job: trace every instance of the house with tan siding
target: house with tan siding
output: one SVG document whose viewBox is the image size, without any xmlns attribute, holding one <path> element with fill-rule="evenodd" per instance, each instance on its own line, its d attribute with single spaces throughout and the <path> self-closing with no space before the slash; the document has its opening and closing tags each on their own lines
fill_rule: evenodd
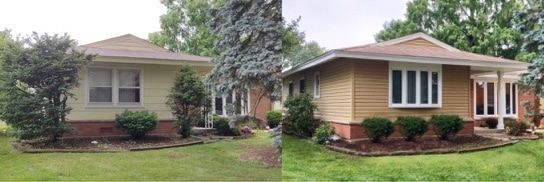
<svg viewBox="0 0 544 182">
<path fill-rule="evenodd" d="M 499 121 L 499 128 L 504 128 L 504 117 L 517 117 L 521 115 L 519 98 L 520 92 L 515 82 L 520 71 L 526 70 L 527 65 L 517 61 L 472 53 L 459 50 L 427 35 L 422 33 L 417 33 L 383 42 L 340 49 L 331 50 L 313 59 L 284 71 L 283 76 L 283 100 L 290 95 L 304 92 L 312 94 L 317 108 L 315 113 L 317 117 L 324 121 L 330 122 L 339 136 L 349 140 L 360 139 L 366 137 L 360 124 L 364 118 L 375 116 L 386 117 L 394 121 L 399 116 L 411 115 L 427 118 L 435 114 L 457 114 L 465 120 L 465 126 L 460 134 L 473 134 L 476 120 L 486 117 L 497 117 Z M 400 136 L 397 132 L 392 136 Z"/>
<path fill-rule="evenodd" d="M 132 35 L 128 34 L 80 46 L 77 49 L 85 50 L 87 54 L 97 54 L 97 58 L 79 72 L 81 80 L 79 86 L 72 91 L 76 95 L 67 102 L 73 109 L 67 117 L 74 130 L 74 135 L 81 136 L 101 136 L 124 135 L 122 131 L 117 130 L 114 126 L 115 115 L 127 110 L 146 110 L 157 113 L 160 121 L 152 134 L 171 134 L 176 131 L 173 124 L 174 118 L 170 109 L 166 104 L 168 94 L 174 83 L 176 75 L 179 71 L 180 65 L 190 65 L 203 77 L 214 68 L 210 58 L 182 53 L 172 52 L 164 48 L 156 46 L 145 40 Z M 221 95 L 214 94 L 214 98 L 212 102 L 212 113 L 227 116 L 226 105 L 236 103 L 236 99 L 241 99 L 242 108 L 239 114 L 250 113 L 256 101 L 252 91 L 245 95 L 236 95 L 236 93 Z M 263 119 L 267 111 L 271 110 L 272 104 L 268 99 L 263 99 L 257 107 L 257 117 Z"/>
</svg>

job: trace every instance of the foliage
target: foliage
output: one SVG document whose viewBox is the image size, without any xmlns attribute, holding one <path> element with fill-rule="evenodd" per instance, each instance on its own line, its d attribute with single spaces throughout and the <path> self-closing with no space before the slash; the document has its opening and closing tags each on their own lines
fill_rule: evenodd
<svg viewBox="0 0 544 182">
<path fill-rule="evenodd" d="M 288 55 L 286 55 L 286 57 L 292 66 L 308 61 L 313 58 L 322 54 L 325 52 L 325 48 L 321 47 L 320 47 L 318 43 L 314 41 L 310 41 L 303 44 L 299 47 L 292 53 Z"/>
<path fill-rule="evenodd" d="M 212 8 L 209 15 L 213 18 L 208 24 L 212 33 L 218 37 L 214 45 L 220 51 L 220 55 L 211 60 L 216 64 L 208 76 L 207 82 L 219 93 L 229 93 L 234 90 L 241 91 L 256 88 L 260 90 L 256 97 L 259 102 L 265 96 L 274 100 L 281 97 L 282 46 L 281 37 L 282 18 L 281 15 L 281 0 L 256 1 L 244 0 L 231 0 L 226 2 L 223 6 L 216 8 Z M 255 115 L 256 109 L 252 109 Z"/>
<path fill-rule="evenodd" d="M 506 133 L 513 136 L 519 136 L 526 132 L 526 131 L 528 128 L 529 127 L 527 123 L 519 121 L 515 120 L 517 119 L 505 118 L 505 121 L 504 121 Z"/>
<path fill-rule="evenodd" d="M 311 59 L 324 53 L 326 49 L 320 46 L 317 42 L 313 41 L 306 41 L 304 32 L 298 31 L 298 22 L 300 21 L 300 17 L 299 19 L 295 20 L 290 23 L 284 23 L 282 30 L 282 51 L 285 58 L 288 61 L 286 66 L 293 66 L 307 61 Z"/>
<path fill-rule="evenodd" d="M 273 110 L 275 111 L 269 111 L 266 115 L 266 119 L 268 124 L 271 128 L 275 128 L 276 127 L 281 123 L 282 119 L 282 115 L 281 111 Z"/>
<path fill-rule="evenodd" d="M 3 80 L 0 90 L 0 118 L 13 128 L 16 136 L 20 139 L 30 139 L 40 137 L 47 137 L 55 141 L 70 129 L 67 123 L 66 115 L 70 112 L 71 108 L 65 103 L 69 98 L 73 98 L 72 89 L 79 85 L 79 70 L 93 59 L 95 55 L 89 55 L 75 49 L 76 42 L 67 35 L 39 35 L 35 32 L 22 42 L 14 41 L 9 41 L 2 51 L 3 64 L 1 66 L 0 76 Z"/>
<path fill-rule="evenodd" d="M 412 116 L 402 116 L 397 118 L 395 122 L 395 124 L 399 126 L 400 132 L 404 137 L 406 141 L 413 141 L 417 138 L 420 138 L 428 129 L 428 125 L 424 118 Z"/>
<path fill-rule="evenodd" d="M 461 118 L 457 115 L 432 115 L 430 121 L 433 125 L 433 129 L 436 135 L 442 140 L 446 140 L 451 138 L 455 136 L 458 132 L 462 130 L 464 126 L 463 119 Z"/>
<path fill-rule="evenodd" d="M 528 0 L 527 3 L 521 11 L 516 15 L 516 28 L 522 35 L 523 41 L 522 50 L 532 56 L 528 56 L 529 62 L 531 63 L 528 67 L 527 73 L 523 73 L 521 76 L 520 86 L 526 90 L 530 90 L 535 92 L 537 96 L 534 99 L 534 105 L 527 102 L 524 106 L 526 110 L 526 117 L 530 117 L 535 126 L 540 126 L 540 121 L 544 116 L 540 109 L 540 99 L 544 94 L 544 79 L 542 75 L 544 71 L 544 15 L 544 1 L 532 0 Z"/>
<path fill-rule="evenodd" d="M 5 123 L 1 121 L 0 122 L 0 136 L 5 136 L 10 135 L 11 131 L 12 131 L 10 127 Z"/>
<path fill-rule="evenodd" d="M 335 130 L 334 128 L 330 126 L 328 122 L 321 122 L 321 123 L 317 129 L 316 130 L 314 135 L 312 139 L 315 143 L 320 144 L 328 144 L 330 141 L 330 137 L 335 134 Z"/>
<path fill-rule="evenodd" d="M 212 18 L 209 13 L 210 9 L 217 7 L 223 4 L 224 0 L 208 0 L 204 1 L 196 0 L 161 0 L 161 3 L 166 7 L 167 12 L 160 17 L 161 31 L 150 33 L 149 38 L 150 42 L 159 46 L 164 47 L 176 52 L 185 52 L 197 55 L 206 56 L 218 56 L 218 51 L 214 47 L 213 43 L 217 40 L 216 36 L 212 34 L 206 23 L 212 20 Z"/>
<path fill-rule="evenodd" d="M 115 119 L 115 124 L 116 128 L 126 131 L 132 138 L 138 139 L 142 138 L 149 132 L 154 130 L 159 121 L 157 114 L 147 111 L 132 111 L 126 110 L 120 114 L 116 114 Z"/>
<path fill-rule="evenodd" d="M 307 137 L 312 135 L 316 126 L 316 122 L 314 122 L 314 110 L 316 109 L 316 105 L 313 102 L 312 96 L 306 93 L 299 94 L 290 96 L 285 100 L 284 105 L 286 109 L 284 122 L 286 125 L 286 132 L 299 136 L 303 136 Z"/>
<path fill-rule="evenodd" d="M 393 124 L 390 120 L 386 118 L 376 117 L 373 117 L 369 118 L 365 118 L 361 124 L 365 129 L 367 135 L 374 143 L 378 143 L 383 139 L 381 138 L 386 138 L 393 133 L 394 129 L 394 125 Z"/>
<path fill-rule="evenodd" d="M 489 118 L 485 118 L 483 119 L 487 126 L 491 129 L 496 129 L 498 124 L 498 119 L 494 117 L 487 117 Z"/>
<path fill-rule="evenodd" d="M 234 130 L 236 129 L 231 127 L 229 119 L 225 117 L 217 116 L 219 115 L 215 115 L 213 116 L 213 120 L 214 124 L 213 125 L 216 130 L 217 134 L 223 136 L 235 136 L 240 134 Z"/>
<path fill-rule="evenodd" d="M 462 1 L 426 0 L 415 0 L 408 2 L 407 7 L 406 20 L 394 20 L 384 25 L 384 29 L 375 35 L 376 41 L 383 41 L 396 38 L 417 32 L 423 32 L 429 34 L 438 39 L 461 50 L 499 57 L 514 59 L 520 51 L 521 41 L 521 36 L 513 27 L 512 19 L 514 19 L 515 13 L 520 10 L 522 5 L 521 1 L 515 0 L 496 0 L 478 1 L 474 0 Z"/>
<path fill-rule="evenodd" d="M 279 126 L 272 129 L 271 136 L 273 139 L 273 145 L 280 154 L 281 154 L 282 148 L 282 125 L 280 124 Z"/>
<path fill-rule="evenodd" d="M 202 120 L 201 116 L 209 111 L 205 110 L 210 107 L 211 100 L 200 77 L 196 73 L 193 68 L 187 65 L 183 65 L 180 69 L 175 81 L 174 86 L 171 88 L 167 103 L 172 111 L 173 115 L 177 118 L 178 132 L 185 138 L 190 136 L 191 124 L 192 121 L 197 121 Z"/>
</svg>

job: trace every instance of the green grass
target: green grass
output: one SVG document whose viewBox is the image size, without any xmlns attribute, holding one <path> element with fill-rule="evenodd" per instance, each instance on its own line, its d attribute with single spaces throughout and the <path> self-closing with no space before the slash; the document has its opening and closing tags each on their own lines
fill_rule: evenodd
<svg viewBox="0 0 544 182">
<path fill-rule="evenodd" d="M 283 180 L 375 180 L 476 180 L 540 180 L 544 179 L 544 140 L 530 141 L 521 142 L 510 146 L 478 152 L 457 154 L 403 156 L 369 157 L 352 156 L 331 151 L 321 146 L 316 145 L 307 140 L 300 139 L 283 135 L 283 167 L 282 172 Z"/>
<path fill-rule="evenodd" d="M 11 148 L 7 137 L 0 136 L 0 180 L 124 180 L 205 180 L 281 180 L 281 168 L 268 168 L 258 161 L 246 161 L 240 160 L 240 156 L 250 147 L 258 147 L 271 144 L 270 134 L 260 131 L 253 139 L 221 141 L 215 143 L 168 149 L 136 152 L 114 153 L 57 153 L 35 154 L 22 154 L 15 151 Z"/>
</svg>

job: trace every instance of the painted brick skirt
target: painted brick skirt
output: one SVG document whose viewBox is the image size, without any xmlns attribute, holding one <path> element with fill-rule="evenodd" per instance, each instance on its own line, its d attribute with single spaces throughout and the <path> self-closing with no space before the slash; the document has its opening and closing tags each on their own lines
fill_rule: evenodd
<svg viewBox="0 0 544 182">
<path fill-rule="evenodd" d="M 331 122 L 330 124 L 335 128 L 336 134 L 345 139 L 350 140 L 364 139 L 368 139 L 368 138 L 364 132 L 365 132 L 363 127 L 359 124 L 348 124 Z M 460 135 L 473 135 L 474 133 L 474 122 L 472 121 L 465 121 L 464 124 L 464 128 L 457 134 Z M 400 134 L 398 126 L 395 126 L 395 130 L 391 136 L 389 137 L 392 138 L 398 138 L 402 137 L 401 132 Z M 431 125 L 429 129 L 424 135 L 430 137 L 435 136 Z"/>
<path fill-rule="evenodd" d="M 73 132 L 70 134 L 65 135 L 71 137 L 98 137 L 121 136 L 128 136 L 126 133 L 116 128 L 114 121 L 73 121 L 68 124 L 73 128 Z M 159 135 L 172 135 L 176 133 L 176 129 L 175 126 L 174 121 L 170 120 L 160 120 L 156 127 L 150 134 Z"/>
</svg>

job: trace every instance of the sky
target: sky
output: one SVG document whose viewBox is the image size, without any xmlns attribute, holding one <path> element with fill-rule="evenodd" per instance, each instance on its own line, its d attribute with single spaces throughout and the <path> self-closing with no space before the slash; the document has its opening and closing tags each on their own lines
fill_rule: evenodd
<svg viewBox="0 0 544 182">
<path fill-rule="evenodd" d="M 294 20 L 300 17 L 299 30 L 305 31 L 306 41 L 315 41 L 323 47 L 330 49 L 341 48 L 366 44 L 375 42 L 374 35 L 381 30 L 384 22 L 394 19 L 404 19 L 404 15 L 406 11 L 406 6 L 407 0 L 283 0 L 282 9 L 282 13 L 286 20 Z"/>
<path fill-rule="evenodd" d="M 35 31 L 39 33 L 58 33 L 60 34 L 67 33 L 81 44 L 89 43 L 129 33 L 137 36 L 146 39 L 148 34 L 160 30 L 160 16 L 166 12 L 166 8 L 160 3 L 160 0 L 46 0 L 0 0 L 0 30 L 8 29 L 12 29 L 12 34 L 25 36 Z"/>
</svg>

